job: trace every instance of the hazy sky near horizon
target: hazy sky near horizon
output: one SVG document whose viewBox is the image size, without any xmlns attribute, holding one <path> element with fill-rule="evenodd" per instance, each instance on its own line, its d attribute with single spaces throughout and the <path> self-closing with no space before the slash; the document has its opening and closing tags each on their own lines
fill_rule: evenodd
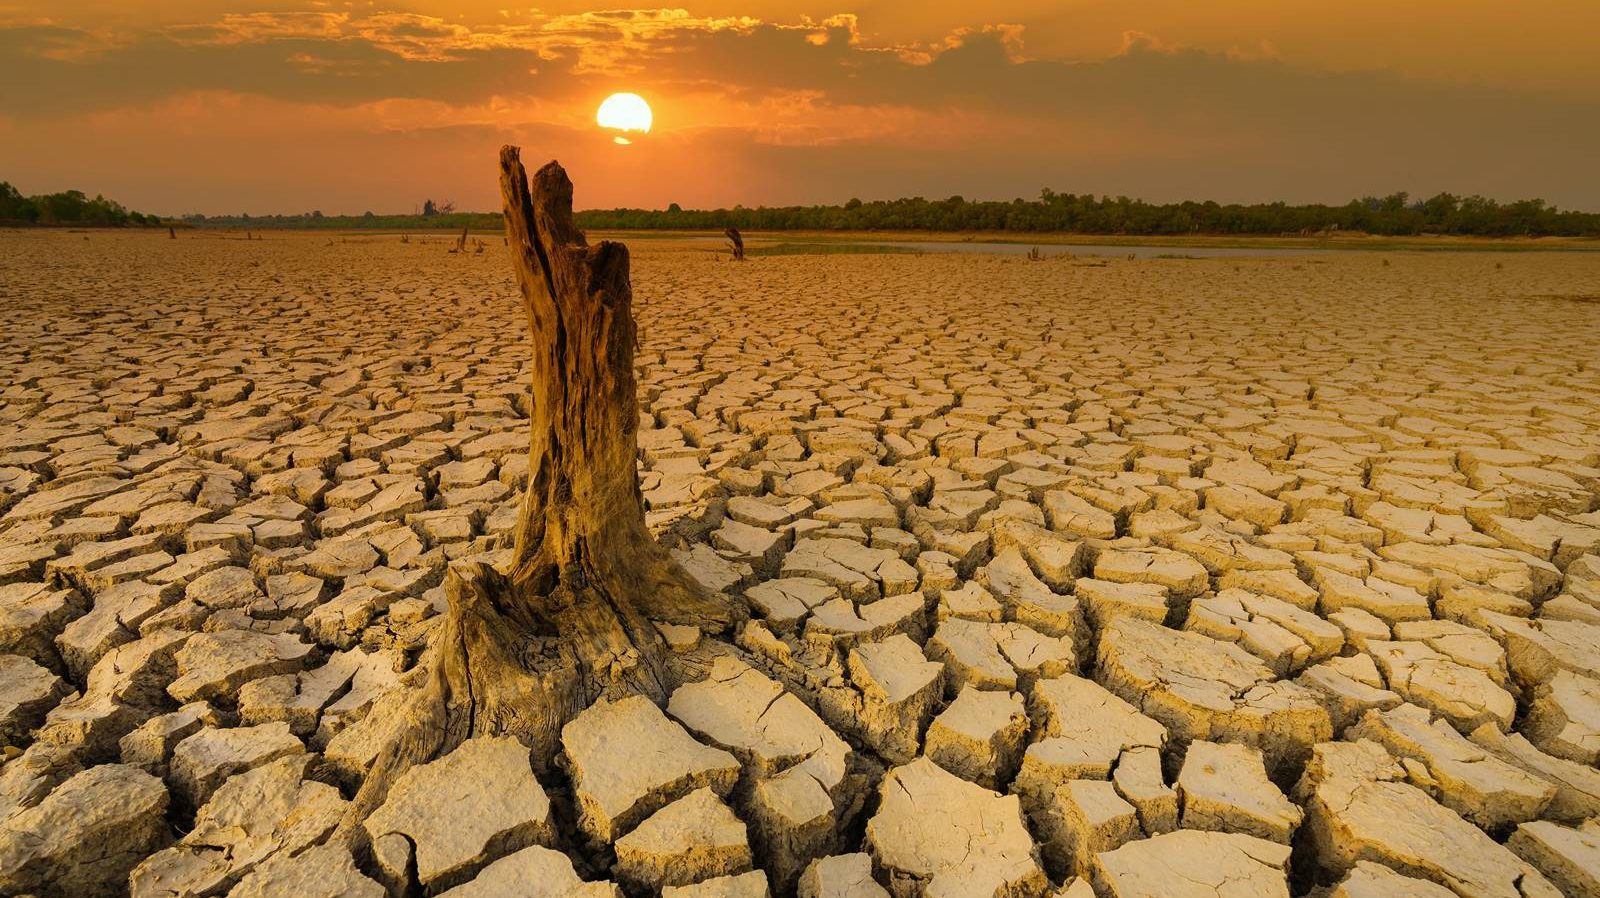
<svg viewBox="0 0 1600 898">
<path fill-rule="evenodd" d="M 1291 0 L 835 0 L 828 2 L 684 0 L 684 8 L 615 9 L 551 0 L 536 9 L 489 0 L 0 0 L 0 178 L 31 194 L 77 187 L 152 213 L 412 212 L 426 196 L 468 209 L 498 209 L 495 157 L 501 143 L 521 143 L 527 161 L 559 158 L 573 175 L 579 207 L 817 203 L 904 196 L 1035 197 L 1041 188 L 1166 200 L 1330 202 L 1393 191 L 1479 193 L 1505 200 L 1539 196 L 1565 207 L 1600 209 L 1600 1 L 1582 0 L 1353 0 L 1315 4 Z M 655 130 L 630 146 L 617 146 L 593 124 L 595 107 L 612 91 L 638 91 L 655 109 Z"/>
</svg>

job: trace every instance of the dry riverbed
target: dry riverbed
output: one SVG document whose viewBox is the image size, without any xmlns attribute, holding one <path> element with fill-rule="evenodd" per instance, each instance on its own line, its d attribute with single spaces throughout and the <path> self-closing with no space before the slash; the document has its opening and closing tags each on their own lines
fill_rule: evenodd
<svg viewBox="0 0 1600 898">
<path fill-rule="evenodd" d="M 442 609 L 450 562 L 505 551 L 526 469 L 527 329 L 498 237 L 453 255 L 445 238 L 42 232 L 7 231 L 0 246 L 0 894 L 51 896 L 401 896 L 933 898 L 1365 896 L 1574 898 L 1600 892 L 1600 257 L 1584 254 L 1388 254 L 1141 260 L 971 255 L 787 255 L 731 264 L 692 242 L 638 241 L 633 276 L 641 337 L 640 473 L 651 525 L 705 585 L 748 600 L 751 622 L 720 638 L 667 629 L 687 680 L 661 709 L 642 698 L 596 704 L 565 727 L 556 772 L 539 778 L 519 742 L 485 735 L 402 777 L 366 824 L 359 856 L 327 838 L 371 765 Z"/>
</svg>

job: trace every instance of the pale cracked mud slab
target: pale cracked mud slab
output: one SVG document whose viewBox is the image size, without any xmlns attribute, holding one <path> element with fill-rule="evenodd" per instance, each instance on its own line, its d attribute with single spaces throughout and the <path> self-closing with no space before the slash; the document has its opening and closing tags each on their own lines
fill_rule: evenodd
<svg viewBox="0 0 1600 898">
<path fill-rule="evenodd" d="M 409 888 L 467 898 L 526 891 L 540 898 L 619 898 L 623 889 L 678 898 L 1260 896 L 1531 898 L 1592 893 L 1600 770 L 1600 257 L 1584 253 L 1374 254 L 1218 259 L 794 256 L 715 264 L 695 241 L 633 241 L 642 488 L 650 525 L 703 584 L 748 600 L 753 621 L 724 639 L 662 628 L 689 678 L 660 709 L 641 699 L 594 706 L 567 727 L 557 763 L 534 765 L 519 747 L 479 739 L 406 780 L 368 822 L 377 850 L 351 854 L 326 839 L 381 748 L 444 606 L 444 571 L 457 558 L 504 556 L 526 480 L 528 354 L 521 305 L 498 247 L 452 255 L 444 238 L 266 236 L 0 232 L 0 893 L 41 896 L 374 896 Z"/>
</svg>

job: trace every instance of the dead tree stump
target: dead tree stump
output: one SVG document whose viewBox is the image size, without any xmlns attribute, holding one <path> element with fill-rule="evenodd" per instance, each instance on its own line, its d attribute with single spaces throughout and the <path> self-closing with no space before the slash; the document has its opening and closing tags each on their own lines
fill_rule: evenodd
<svg viewBox="0 0 1600 898">
<path fill-rule="evenodd" d="M 528 180 L 515 146 L 501 150 L 500 171 L 507 237 L 532 337 L 532 409 L 530 417 L 529 482 L 521 504 L 511 564 L 503 570 L 476 561 L 453 565 L 445 583 L 449 608 L 420 663 L 399 736 L 378 756 L 341 828 L 354 841 L 359 822 L 381 803 L 393 778 L 408 767 L 443 755 L 473 735 L 510 734 L 531 746 L 535 767 L 547 772 L 559 748 L 560 727 L 598 698 L 638 693 L 662 703 L 673 686 L 665 664 L 666 645 L 651 621 L 693 625 L 714 633 L 730 628 L 744 613 L 734 600 L 698 585 L 647 531 L 636 470 L 638 403 L 633 362 L 635 339 L 627 247 L 607 240 L 590 247 L 572 219 L 572 185 L 561 165 L 551 161 Z"/>
<path fill-rule="evenodd" d="M 745 261 L 745 254 L 744 243 L 740 232 L 737 228 L 729 227 L 725 231 L 725 237 L 730 241 L 731 247 L 732 257 L 734 261 Z"/>
</svg>

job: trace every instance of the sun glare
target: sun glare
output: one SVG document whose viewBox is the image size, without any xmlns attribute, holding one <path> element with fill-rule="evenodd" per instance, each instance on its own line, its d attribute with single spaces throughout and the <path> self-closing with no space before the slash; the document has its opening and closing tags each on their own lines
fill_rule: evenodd
<svg viewBox="0 0 1600 898">
<path fill-rule="evenodd" d="M 653 118 L 650 107 L 642 97 L 635 93 L 625 92 L 612 94 L 603 101 L 597 110 L 596 121 L 601 128 L 621 133 L 614 134 L 613 139 L 617 144 L 626 145 L 632 143 L 626 134 L 630 132 L 649 133 Z"/>
</svg>

